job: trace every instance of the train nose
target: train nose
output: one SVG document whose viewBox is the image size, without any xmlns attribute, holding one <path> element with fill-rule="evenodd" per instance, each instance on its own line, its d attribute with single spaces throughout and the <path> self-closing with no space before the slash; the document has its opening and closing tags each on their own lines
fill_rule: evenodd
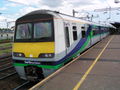
<svg viewBox="0 0 120 90">
<path fill-rule="evenodd" d="M 54 42 L 38 42 L 36 43 L 14 43 L 13 49 L 13 53 L 14 52 L 18 54 L 23 54 L 21 55 L 28 58 L 40 58 L 38 57 L 42 55 L 43 57 L 44 55 L 44 54 L 52 57 L 55 51 L 55 47 Z M 16 55 L 18 56 L 20 55 Z"/>
</svg>

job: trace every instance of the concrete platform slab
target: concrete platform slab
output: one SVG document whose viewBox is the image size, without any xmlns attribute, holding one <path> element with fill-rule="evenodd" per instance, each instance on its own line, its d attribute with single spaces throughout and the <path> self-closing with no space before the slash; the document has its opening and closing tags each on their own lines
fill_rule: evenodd
<svg viewBox="0 0 120 90">
<path fill-rule="evenodd" d="M 120 90 L 120 77 L 115 77 L 107 76 L 101 75 L 103 76 L 95 75 L 89 75 L 87 78 L 78 90 Z"/>
<path fill-rule="evenodd" d="M 115 35 L 111 42 L 110 42 L 108 46 L 102 54 L 98 61 L 92 69 L 91 71 L 85 79 L 82 84 L 79 88 L 79 90 L 120 90 L 120 48 L 120 40 L 119 42 L 120 36 L 116 35 Z M 105 39 L 104 39 L 98 44 L 88 52 L 82 56 L 77 60 L 73 63 L 65 68 L 59 73 L 50 79 L 45 83 L 41 86 L 39 86 L 33 90 L 73 90 L 73 89 L 76 85 L 81 79 L 88 69 L 98 56 L 101 52 L 108 41 L 111 37 L 112 36 L 110 36 Z"/>
<path fill-rule="evenodd" d="M 102 61 L 104 62 L 97 62 L 96 64 L 90 73 L 90 74 L 100 76 L 107 76 L 110 77 L 108 76 L 113 77 L 120 77 L 120 62 L 106 62 Z"/>
<path fill-rule="evenodd" d="M 39 90 L 71 90 L 75 85 L 81 77 L 82 75 L 81 74 L 67 73 L 59 73 L 59 76 L 56 75 L 55 77 L 48 81 L 48 83 L 45 83 L 41 88 L 40 86 Z"/>
</svg>

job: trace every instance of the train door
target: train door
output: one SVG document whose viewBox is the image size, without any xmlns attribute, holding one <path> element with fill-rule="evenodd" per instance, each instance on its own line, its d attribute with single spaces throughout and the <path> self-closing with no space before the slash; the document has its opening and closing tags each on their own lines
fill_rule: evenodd
<svg viewBox="0 0 120 90">
<path fill-rule="evenodd" d="M 82 34 L 82 38 L 84 39 L 84 38 L 88 38 L 87 36 L 87 34 L 89 34 L 89 33 L 87 33 L 88 29 L 91 29 L 91 26 L 86 24 L 81 25 L 81 34 Z M 89 37 L 90 42 L 89 43 L 88 46 L 86 48 L 91 46 L 91 38 L 93 37 L 91 36 L 92 34 L 90 33 L 90 37 Z M 90 30 L 89 31 L 90 31 Z"/>
<path fill-rule="evenodd" d="M 89 46 L 92 46 L 92 39 L 93 33 L 91 24 L 90 26 L 89 24 L 88 29 L 90 29 L 90 42 Z"/>
<path fill-rule="evenodd" d="M 86 37 L 86 33 L 85 26 L 84 24 L 82 25 L 81 26 L 81 34 L 82 38 L 85 38 Z"/>
<path fill-rule="evenodd" d="M 71 37 L 70 28 L 69 24 L 66 24 L 65 27 L 64 31 L 65 29 L 65 38 L 66 50 L 66 55 L 70 50 L 70 46 L 72 43 L 70 35 Z"/>
<path fill-rule="evenodd" d="M 84 24 L 82 25 L 81 26 L 81 30 L 82 40 L 86 39 L 87 38 L 86 35 L 87 34 L 85 24 Z"/>
</svg>

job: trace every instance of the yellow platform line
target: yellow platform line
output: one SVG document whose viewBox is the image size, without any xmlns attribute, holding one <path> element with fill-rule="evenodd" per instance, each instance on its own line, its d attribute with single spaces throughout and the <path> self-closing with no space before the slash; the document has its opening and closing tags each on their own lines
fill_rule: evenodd
<svg viewBox="0 0 120 90">
<path fill-rule="evenodd" d="M 81 85 L 84 81 L 92 69 L 95 65 L 99 59 L 100 57 L 103 53 L 113 38 L 113 36 L 112 36 L 105 46 L 97 57 L 92 64 L 88 69 L 80 80 L 77 84 L 73 89 L 74 90 L 78 90 L 79 89 Z"/>
<path fill-rule="evenodd" d="M 65 68 L 70 65 L 74 62 L 79 58 L 88 52 L 98 44 L 100 43 L 101 42 L 97 43 L 97 44 L 93 46 L 89 49 L 83 53 L 79 56 L 77 57 L 73 60 L 61 68 L 56 71 L 52 74 L 47 77 L 35 85 L 28 90 L 38 90 L 35 88 L 37 88 L 41 86 L 46 82 L 57 74 Z"/>
</svg>

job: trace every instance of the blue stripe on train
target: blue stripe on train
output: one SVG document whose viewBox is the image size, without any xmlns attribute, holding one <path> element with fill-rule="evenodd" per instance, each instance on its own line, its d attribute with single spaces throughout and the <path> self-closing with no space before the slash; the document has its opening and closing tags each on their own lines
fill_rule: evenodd
<svg viewBox="0 0 120 90">
<path fill-rule="evenodd" d="M 80 49 L 84 44 L 87 40 L 88 36 L 90 35 L 91 27 L 90 25 L 86 33 L 86 38 L 81 38 L 80 40 L 73 50 L 64 57 L 58 61 L 52 63 L 52 65 L 57 65 L 62 63 L 68 58 L 79 50 L 80 50 Z"/>
</svg>

